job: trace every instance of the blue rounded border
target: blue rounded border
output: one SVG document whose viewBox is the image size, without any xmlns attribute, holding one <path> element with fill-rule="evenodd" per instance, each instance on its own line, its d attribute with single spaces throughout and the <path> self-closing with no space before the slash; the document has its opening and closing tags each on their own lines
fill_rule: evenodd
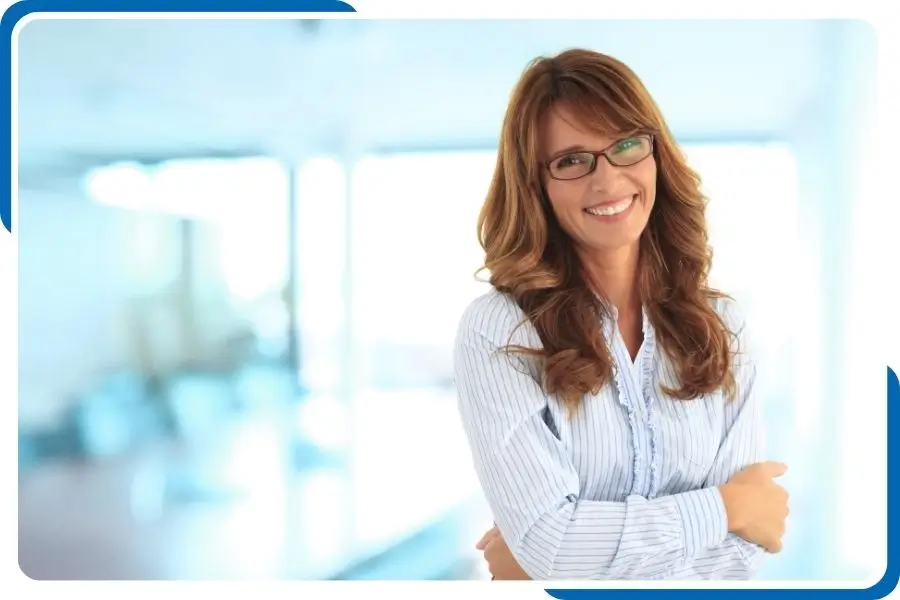
<svg viewBox="0 0 900 600">
<path fill-rule="evenodd" d="M 863 589 L 708 589 L 662 589 L 658 590 L 640 589 L 546 589 L 549 595 L 560 600 L 609 600 L 622 597 L 632 598 L 650 594 L 663 594 L 680 598 L 690 595 L 744 595 L 751 594 L 768 598 L 838 596 L 842 598 L 863 599 L 885 598 L 897 587 L 900 576 L 900 564 L 897 560 L 898 552 L 898 520 L 891 515 L 891 500 L 900 497 L 896 471 L 900 460 L 897 455 L 900 450 L 900 413 L 897 406 L 900 401 L 900 381 L 893 369 L 887 368 L 887 438 L 888 459 L 887 463 L 888 477 L 887 487 L 888 495 L 887 536 L 887 568 L 881 579 L 873 586 Z"/>
<path fill-rule="evenodd" d="M 290 13 L 338 13 L 357 12 L 350 4 L 339 0 L 135 0 L 128 1 L 116 0 L 22 0 L 8 7 L 0 21 L 0 39 L 7 40 L 0 51 L 0 113 L 10 115 L 0 125 L 0 136 L 4 141 L 0 157 L 0 189 L 5 190 L 0 197 L 0 220 L 7 231 L 12 232 L 11 198 L 12 194 L 11 159 L 13 150 L 11 132 L 12 117 L 11 110 L 11 85 L 12 35 L 15 25 L 28 14 L 43 12 L 119 12 L 123 13 L 146 12 L 205 12 L 220 13 L 243 12 L 263 13 L 267 12 Z"/>
</svg>

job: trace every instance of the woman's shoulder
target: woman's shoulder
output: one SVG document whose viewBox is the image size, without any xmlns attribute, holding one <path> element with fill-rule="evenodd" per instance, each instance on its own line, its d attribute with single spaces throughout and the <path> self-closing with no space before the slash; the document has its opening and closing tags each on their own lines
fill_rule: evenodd
<svg viewBox="0 0 900 600">
<path fill-rule="evenodd" d="M 517 331 L 529 329 L 525 314 L 510 294 L 492 289 L 472 300 L 465 309 L 460 320 L 458 331 L 459 337 L 465 338 L 475 334 L 483 336 L 493 341 L 504 345 L 510 342 L 510 337 L 514 336 L 512 343 L 521 343 L 525 340 L 514 340 L 519 336 Z"/>
</svg>

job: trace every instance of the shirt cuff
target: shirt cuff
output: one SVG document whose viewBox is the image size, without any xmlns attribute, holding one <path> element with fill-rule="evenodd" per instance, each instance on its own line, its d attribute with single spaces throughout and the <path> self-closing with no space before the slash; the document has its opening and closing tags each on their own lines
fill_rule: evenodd
<svg viewBox="0 0 900 600">
<path fill-rule="evenodd" d="M 728 533 L 728 526 L 726 510 L 720 491 L 717 487 L 703 489 L 674 495 L 676 509 L 680 517 L 684 547 L 688 557 L 700 551 L 724 542 Z"/>
</svg>

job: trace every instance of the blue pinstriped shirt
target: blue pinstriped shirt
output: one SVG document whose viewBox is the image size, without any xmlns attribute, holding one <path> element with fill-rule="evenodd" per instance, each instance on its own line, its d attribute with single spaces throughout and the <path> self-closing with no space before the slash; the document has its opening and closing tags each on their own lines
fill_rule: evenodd
<svg viewBox="0 0 900 600">
<path fill-rule="evenodd" d="M 529 323 L 517 328 L 525 315 L 510 297 L 493 290 L 475 300 L 463 313 L 455 345 L 454 364 L 459 407 L 479 480 L 502 535 L 522 568 L 534 579 L 748 579 L 758 570 L 764 550 L 728 532 L 724 504 L 717 488 L 745 466 L 765 460 L 760 405 L 753 392 L 755 368 L 747 346 L 743 317 L 736 302 L 725 298 L 712 301 L 736 338 L 734 360 L 738 397 L 728 402 L 720 391 L 688 402 L 666 398 L 659 387 L 677 387 L 673 368 L 655 342 L 652 324 L 644 314 L 644 343 L 633 362 L 615 324 L 615 312 L 604 324 L 604 333 L 614 360 L 615 381 L 584 401 L 580 410 L 569 414 L 557 399 L 543 392 L 536 360 L 516 354 L 496 351 L 509 343 L 540 348 L 539 336 Z"/>
</svg>

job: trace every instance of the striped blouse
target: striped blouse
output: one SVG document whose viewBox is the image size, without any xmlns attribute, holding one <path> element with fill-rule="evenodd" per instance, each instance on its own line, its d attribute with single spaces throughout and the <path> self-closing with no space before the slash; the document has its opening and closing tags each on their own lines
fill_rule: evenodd
<svg viewBox="0 0 900 600">
<path fill-rule="evenodd" d="M 729 402 L 720 391 L 687 402 L 666 398 L 659 387 L 677 387 L 672 366 L 655 343 L 653 328 L 644 314 L 644 343 L 633 362 L 616 326 L 615 310 L 603 327 L 614 361 L 614 384 L 605 386 L 599 394 L 586 397 L 578 412 L 568 413 L 558 400 L 542 391 L 536 360 L 513 353 L 496 352 L 507 344 L 540 347 L 539 337 L 529 322 L 520 327 L 525 315 L 510 297 L 493 290 L 475 300 L 463 313 L 455 345 L 454 362 L 459 408 L 479 480 L 500 531 L 523 570 L 533 579 L 749 579 L 757 572 L 764 550 L 728 532 L 724 505 L 717 487 L 747 465 L 764 460 L 761 413 L 753 389 L 756 369 L 747 351 L 741 311 L 734 300 L 714 299 L 716 309 L 737 338 L 734 359 L 738 396 Z"/>
</svg>

